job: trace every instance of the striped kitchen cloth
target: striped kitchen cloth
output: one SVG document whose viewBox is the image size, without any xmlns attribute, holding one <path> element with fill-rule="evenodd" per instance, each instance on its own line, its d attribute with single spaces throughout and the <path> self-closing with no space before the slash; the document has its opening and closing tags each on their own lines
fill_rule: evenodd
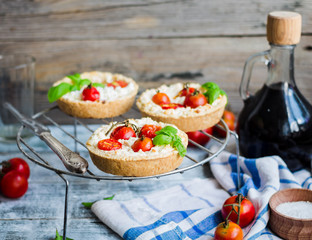
<svg viewBox="0 0 312 240">
<path fill-rule="evenodd" d="M 146 240 L 153 239 L 158 240 L 162 239 L 166 240 L 185 239 L 213 239 L 215 228 L 222 220 L 220 209 L 225 199 L 229 197 L 229 193 L 235 194 L 237 185 L 237 157 L 226 152 L 222 152 L 218 157 L 210 161 L 211 169 L 214 175 L 215 179 L 195 179 L 187 182 L 183 182 L 173 187 L 163 190 L 138 198 L 125 201 L 114 200 L 110 201 L 104 200 L 93 203 L 92 210 L 99 219 L 125 239 L 133 239 Z M 254 159 L 239 158 L 241 187 L 239 191 L 249 198 L 254 204 L 256 211 L 256 216 L 253 222 L 248 226 L 243 229 L 244 233 L 244 239 L 280 239 L 267 228 L 269 214 L 268 203 L 269 199 L 274 193 L 280 189 L 289 188 L 307 188 L 312 189 L 312 181 L 310 173 L 306 170 L 302 170 L 295 173 L 291 173 L 284 162 L 277 156 Z"/>
</svg>

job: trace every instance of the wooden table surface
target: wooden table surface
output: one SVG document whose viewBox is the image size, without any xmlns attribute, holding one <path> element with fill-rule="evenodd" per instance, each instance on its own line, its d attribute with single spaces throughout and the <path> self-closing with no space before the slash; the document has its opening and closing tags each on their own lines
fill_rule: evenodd
<svg viewBox="0 0 312 240">
<path fill-rule="evenodd" d="M 13 239 L 54 239 L 56 228 L 61 235 L 63 231 L 65 185 L 64 181 L 53 171 L 49 170 L 34 163 L 25 157 L 18 149 L 16 143 L 10 144 L 6 144 L 0 143 L 0 161 L 6 160 L 13 157 L 23 157 L 29 163 L 31 171 L 31 175 L 29 179 L 29 188 L 25 195 L 19 199 L 10 199 L 0 196 L 0 239 L 10 240 Z M 181 174 L 176 174 L 165 177 L 131 181 L 123 180 L 119 181 L 113 180 L 105 180 L 99 181 L 66 175 L 64 176 L 69 182 L 67 237 L 77 240 L 82 239 L 121 239 L 118 235 L 98 220 L 91 210 L 83 206 L 81 202 L 92 202 L 115 194 L 115 199 L 122 200 L 126 200 L 138 197 L 155 191 L 164 189 L 182 182 L 191 180 L 197 177 L 202 178 L 212 177 L 208 164 L 207 164 Z M 62 164 L 55 154 L 48 149 L 36 136 L 26 141 L 33 147 L 47 160 L 54 163 L 56 167 L 62 169 Z M 190 149 L 188 151 L 191 156 L 201 158 L 205 157 L 205 153 Z M 56 137 L 62 140 L 63 143 L 72 148 L 72 139 L 68 140 L 55 132 Z M 88 153 L 78 148 L 82 156 L 88 158 Z M 79 131 L 82 139 L 86 138 L 90 135 Z M 92 171 L 97 173 L 94 166 L 90 166 Z M 67 128 L 72 129 L 72 126 L 66 126 Z"/>
</svg>

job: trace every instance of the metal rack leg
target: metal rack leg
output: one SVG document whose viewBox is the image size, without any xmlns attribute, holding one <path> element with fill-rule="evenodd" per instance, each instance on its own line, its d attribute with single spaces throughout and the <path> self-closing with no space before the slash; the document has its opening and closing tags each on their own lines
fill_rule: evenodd
<svg viewBox="0 0 312 240">
<path fill-rule="evenodd" d="M 66 240 L 67 222 L 67 217 L 68 201 L 68 195 L 69 183 L 67 179 L 65 179 L 63 175 L 59 174 L 58 175 L 64 180 L 65 184 L 65 197 L 64 212 L 63 229 L 63 240 Z"/>
<path fill-rule="evenodd" d="M 77 119 L 78 118 L 74 117 L 74 135 L 75 139 L 77 139 L 77 125 L 78 121 L 77 123 Z M 78 153 L 77 145 L 77 141 L 75 140 L 74 141 L 74 148 L 76 153 Z"/>
<path fill-rule="evenodd" d="M 239 143 L 239 138 L 237 134 L 238 133 L 236 133 L 232 131 L 229 132 L 234 136 L 236 145 L 236 149 L 237 161 L 237 183 L 238 189 L 237 189 L 238 191 L 241 187 L 240 174 L 240 158 Z"/>
</svg>

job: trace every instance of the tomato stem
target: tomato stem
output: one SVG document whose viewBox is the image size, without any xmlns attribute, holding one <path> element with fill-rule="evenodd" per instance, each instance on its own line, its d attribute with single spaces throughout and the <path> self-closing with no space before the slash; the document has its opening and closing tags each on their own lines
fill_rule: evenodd
<svg viewBox="0 0 312 240">
<path fill-rule="evenodd" d="M 241 204 L 242 200 L 244 196 L 243 195 L 239 193 L 237 198 L 238 200 L 238 211 L 237 216 L 238 214 L 237 223 L 239 226 L 240 218 Z"/>
</svg>

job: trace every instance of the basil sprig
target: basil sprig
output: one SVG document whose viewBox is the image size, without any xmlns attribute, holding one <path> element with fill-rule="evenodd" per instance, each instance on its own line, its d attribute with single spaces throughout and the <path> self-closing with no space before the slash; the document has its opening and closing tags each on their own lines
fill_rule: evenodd
<svg viewBox="0 0 312 240">
<path fill-rule="evenodd" d="M 96 201 L 92 202 L 82 202 L 82 206 L 83 205 L 87 208 L 91 208 L 92 206 Z M 113 195 L 112 196 L 103 198 L 103 200 L 113 200 L 113 199 L 115 196 L 115 194 Z"/>
<path fill-rule="evenodd" d="M 204 84 L 203 83 L 202 88 L 206 90 L 207 91 L 203 93 L 204 95 L 207 99 L 209 103 L 210 104 L 211 104 L 221 95 L 226 95 L 226 94 L 216 83 L 212 82 L 208 82 Z"/>
<path fill-rule="evenodd" d="M 62 236 L 59 234 L 57 228 L 56 230 L 56 235 L 55 240 L 63 240 L 63 236 Z M 73 240 L 73 239 L 66 237 L 66 240 Z"/>
<path fill-rule="evenodd" d="M 181 138 L 177 135 L 177 129 L 171 126 L 167 126 L 156 132 L 156 135 L 153 140 L 153 144 L 156 145 L 167 145 L 169 144 L 179 152 L 180 156 L 184 157 L 186 154 L 186 149 L 182 143 L 182 142 Z"/>
<path fill-rule="evenodd" d="M 80 90 L 83 86 L 92 84 L 92 86 L 97 87 L 105 87 L 105 85 L 100 83 L 93 83 L 88 79 L 81 79 L 81 77 L 79 73 L 75 73 L 77 74 L 66 76 L 70 79 L 71 79 L 73 84 L 63 82 L 56 86 L 51 87 L 48 92 L 48 99 L 50 103 L 55 101 L 62 97 L 64 95 L 68 93 L 68 92 Z"/>
</svg>

